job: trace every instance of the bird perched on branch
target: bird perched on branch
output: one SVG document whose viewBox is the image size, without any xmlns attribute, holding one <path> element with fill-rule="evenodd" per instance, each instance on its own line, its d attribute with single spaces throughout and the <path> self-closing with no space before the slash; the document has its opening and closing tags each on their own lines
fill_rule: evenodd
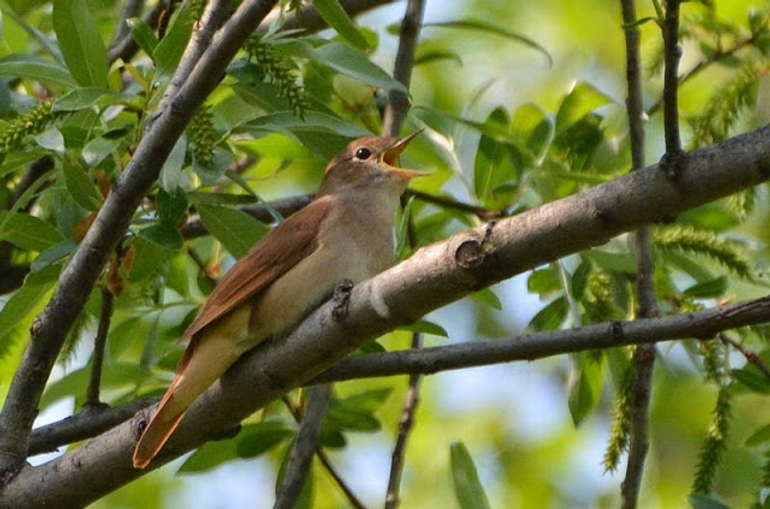
<svg viewBox="0 0 770 509">
<path fill-rule="evenodd" d="M 223 277 L 184 334 L 189 343 L 173 381 L 135 447 L 133 461 L 134 468 L 144 468 L 155 457 L 179 424 L 193 401 L 211 385 L 243 354 L 263 341 L 289 332 L 314 308 L 330 295 L 338 284 L 347 279 L 355 283 L 370 278 L 392 264 L 394 250 L 394 217 L 400 198 L 410 179 L 424 173 L 395 167 L 397 158 L 419 131 L 403 138 L 369 137 L 355 140 L 329 162 L 317 196 L 308 206 L 291 216 L 264 237 Z"/>
</svg>

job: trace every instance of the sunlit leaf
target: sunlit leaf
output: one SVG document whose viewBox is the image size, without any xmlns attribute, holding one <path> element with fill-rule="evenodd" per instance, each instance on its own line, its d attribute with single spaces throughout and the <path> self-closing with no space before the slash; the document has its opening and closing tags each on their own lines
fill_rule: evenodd
<svg viewBox="0 0 770 509">
<path fill-rule="evenodd" d="M 582 82 L 577 84 L 567 96 L 563 100 L 558 110 L 555 124 L 556 136 L 561 135 L 581 119 L 599 107 L 609 103 L 612 100 L 606 95 L 601 92 L 592 85 Z"/>
<path fill-rule="evenodd" d="M 95 184 L 84 169 L 78 164 L 73 164 L 65 162 L 63 166 L 63 171 L 65 183 L 67 189 L 77 204 L 89 211 L 96 211 L 102 206 L 103 198 Z"/>
<path fill-rule="evenodd" d="M 324 20 L 345 39 L 352 44 L 362 49 L 368 49 L 368 43 L 366 39 L 358 30 L 354 23 L 345 10 L 340 4 L 338 0 L 313 0 L 313 5 Z"/>
<path fill-rule="evenodd" d="M 575 426 L 579 425 L 594 409 L 598 403 L 604 380 L 604 372 L 602 363 L 597 361 L 593 356 L 581 354 L 573 357 L 573 365 L 569 385 L 569 409 Z"/>
<path fill-rule="evenodd" d="M 478 475 L 476 467 L 471 456 L 463 442 L 454 442 L 450 447 L 451 466 L 453 483 L 457 501 L 462 509 L 490 509 L 490 505 Z"/>
</svg>

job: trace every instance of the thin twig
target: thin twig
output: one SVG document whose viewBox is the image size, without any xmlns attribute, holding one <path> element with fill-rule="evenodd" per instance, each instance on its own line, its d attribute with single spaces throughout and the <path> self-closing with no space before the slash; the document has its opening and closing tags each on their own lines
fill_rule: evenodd
<svg viewBox="0 0 770 509">
<path fill-rule="evenodd" d="M 331 399 L 332 386 L 328 383 L 311 387 L 308 394 L 308 403 L 301 422 L 300 428 L 294 443 L 282 483 L 277 492 L 274 509 L 292 509 L 296 506 L 310 471 L 313 456 L 319 447 L 319 442 L 321 426 Z"/>
<path fill-rule="evenodd" d="M 402 83 L 408 91 L 414 65 L 415 51 L 421 28 L 424 10 L 424 0 L 409 0 L 407 5 L 406 12 L 401 24 L 398 50 L 393 74 L 395 79 Z M 409 98 L 406 92 L 401 90 L 391 89 L 389 93 L 389 102 L 384 114 L 383 129 L 383 135 L 398 136 L 409 108 Z"/>
<path fill-rule="evenodd" d="M 506 216 L 504 212 L 458 201 L 452 198 L 442 196 L 434 195 L 420 191 L 409 189 L 405 194 L 405 198 L 413 197 L 421 201 L 464 212 L 470 213 L 475 215 L 480 219 L 486 221 Z"/>
<path fill-rule="evenodd" d="M 138 44 L 134 39 L 129 31 L 118 40 L 114 40 L 108 52 L 109 63 L 112 63 L 120 59 L 126 62 L 130 61 L 140 49 Z M 156 29 L 159 23 L 160 15 L 164 8 L 164 2 L 158 1 L 155 5 L 147 14 L 143 19 L 152 29 Z"/>
<path fill-rule="evenodd" d="M 318 447 L 315 453 L 318 458 L 325 469 L 330 474 L 349 502 L 354 509 L 366 509 L 366 507 L 342 478 L 331 463 L 331 461 L 321 447 Z M 292 403 L 288 396 L 283 395 L 282 400 L 297 423 L 302 422 L 302 415 L 298 407 Z"/>
<path fill-rule="evenodd" d="M 105 286 L 102 290 L 102 302 L 99 322 L 94 343 L 94 348 L 90 378 L 86 393 L 85 406 L 89 406 L 93 407 L 100 406 L 100 388 L 106 342 L 110 326 L 114 305 L 114 297 L 111 291 Z"/>
<path fill-rule="evenodd" d="M 399 433 L 391 458 L 391 464 L 385 503 L 385 509 L 394 509 L 400 504 L 399 495 L 402 475 L 405 463 L 405 456 L 408 439 L 414 424 L 414 418 L 420 398 L 419 393 L 419 387 L 422 375 L 416 374 L 410 374 L 405 403 L 399 421 L 398 427 Z M 413 333 L 412 339 L 411 350 L 422 349 L 423 337 L 422 333 Z"/>
<path fill-rule="evenodd" d="M 664 70 L 664 89 L 663 93 L 664 109 L 664 126 L 666 149 L 666 154 L 671 154 L 681 152 L 681 140 L 679 128 L 678 109 L 678 89 L 679 79 L 678 75 L 679 65 L 682 50 L 678 40 L 680 3 L 681 0 L 667 0 L 665 19 L 663 27 L 665 69 Z"/>
<path fill-rule="evenodd" d="M 753 44 L 756 42 L 756 36 L 752 35 L 751 37 L 745 38 L 738 41 L 731 47 L 727 49 L 722 49 L 718 48 L 714 53 L 707 58 L 701 61 L 688 71 L 679 77 L 678 82 L 680 87 L 698 75 L 712 65 L 732 56 L 744 48 Z M 646 110 L 646 115 L 651 116 L 663 107 L 664 98 L 662 96 Z"/>
<path fill-rule="evenodd" d="M 719 334 L 719 339 L 724 343 L 736 349 L 744 356 L 747 361 L 756 367 L 766 376 L 770 379 L 770 367 L 766 364 L 765 364 L 760 355 L 741 344 L 733 340 L 724 334 Z"/>
<path fill-rule="evenodd" d="M 124 6 L 117 24 L 116 30 L 111 44 L 110 49 L 114 47 L 127 37 L 131 38 L 130 28 L 129 28 L 126 20 L 140 16 L 144 8 L 145 0 L 126 0 Z"/>
<path fill-rule="evenodd" d="M 637 345 L 634 354 L 634 378 L 631 396 L 628 459 L 624 481 L 621 485 L 621 509 L 633 509 L 637 507 L 649 444 L 649 432 L 648 427 L 652 380 L 656 351 L 655 345 Z M 640 51 L 640 33 L 638 27 L 633 25 L 636 20 L 635 0 L 621 0 L 623 19 L 625 27 L 627 78 L 628 93 L 626 104 L 631 144 L 632 172 L 645 168 L 645 140 L 643 110 L 643 98 Z M 638 316 L 645 318 L 653 318 L 658 316 L 658 310 L 653 277 L 654 271 L 650 227 L 645 224 L 635 233 L 634 237 L 637 265 L 637 288 Z"/>
</svg>

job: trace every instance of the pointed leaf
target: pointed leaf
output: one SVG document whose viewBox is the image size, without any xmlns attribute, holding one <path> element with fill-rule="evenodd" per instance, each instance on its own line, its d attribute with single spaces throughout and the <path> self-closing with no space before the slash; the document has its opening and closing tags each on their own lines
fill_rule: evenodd
<svg viewBox="0 0 770 509">
<path fill-rule="evenodd" d="M 327 22 L 329 26 L 335 30 L 345 39 L 350 43 L 362 49 L 367 49 L 369 45 L 365 37 L 361 34 L 356 26 L 345 10 L 340 4 L 338 0 L 313 0 L 313 5 L 323 19 Z"/>
<path fill-rule="evenodd" d="M 92 86 L 101 87 L 106 86 L 109 66 L 106 48 L 85 0 L 54 0 L 53 13 L 53 27 L 65 61 L 72 74 L 79 84 L 85 87 Z"/>
<path fill-rule="evenodd" d="M 225 207 L 210 205 L 198 205 L 197 209 L 203 222 L 214 237 L 221 242 L 237 259 L 247 252 L 269 229 L 268 227 L 247 214 L 238 210 Z"/>
<path fill-rule="evenodd" d="M 599 107 L 612 101 L 611 99 L 591 85 L 584 83 L 578 83 L 568 95 L 563 100 L 559 108 L 556 119 L 556 137 L 563 133 L 588 114 L 592 112 Z"/>
<path fill-rule="evenodd" d="M 476 467 L 464 443 L 460 442 L 455 442 L 450 446 L 451 468 L 454 487 L 456 497 L 459 504 L 462 509 L 490 509 L 490 505 L 480 481 Z"/>
</svg>

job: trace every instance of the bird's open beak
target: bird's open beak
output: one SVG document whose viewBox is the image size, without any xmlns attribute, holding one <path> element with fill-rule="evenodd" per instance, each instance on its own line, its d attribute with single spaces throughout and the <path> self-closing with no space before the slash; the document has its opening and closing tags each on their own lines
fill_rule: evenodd
<svg viewBox="0 0 770 509">
<path fill-rule="evenodd" d="M 404 137 L 399 139 L 389 148 L 383 152 L 382 160 L 388 165 L 400 176 L 407 179 L 428 175 L 424 172 L 415 170 L 404 169 L 397 166 L 397 161 L 399 156 L 406 148 L 411 141 L 424 130 L 420 129 Z"/>
</svg>

